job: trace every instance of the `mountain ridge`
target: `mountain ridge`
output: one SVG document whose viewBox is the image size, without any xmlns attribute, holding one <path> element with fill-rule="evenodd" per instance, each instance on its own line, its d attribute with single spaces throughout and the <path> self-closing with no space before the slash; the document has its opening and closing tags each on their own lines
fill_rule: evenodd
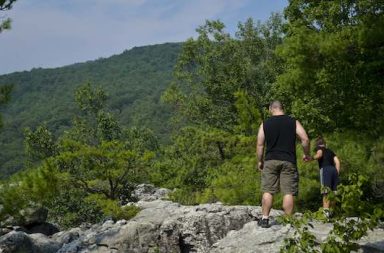
<svg viewBox="0 0 384 253">
<path fill-rule="evenodd" d="M 16 72 L 0 76 L 0 85 L 7 84 L 14 84 L 10 102 L 2 110 L 4 125 L 0 135 L 0 170 L 3 177 L 12 174 L 22 168 L 24 157 L 22 145 L 23 141 L 23 129 L 27 127 L 33 128 L 44 122 L 56 136 L 70 126 L 72 118 L 76 110 L 74 99 L 74 89 L 80 85 L 88 82 L 95 86 L 99 86 L 105 90 L 109 96 L 107 105 L 113 112 L 118 113 L 118 117 L 123 126 L 129 126 L 138 125 L 152 128 L 161 139 L 166 139 L 168 134 L 168 125 L 159 123 L 164 123 L 170 114 L 169 107 L 160 103 L 160 95 L 167 85 L 171 82 L 173 69 L 181 48 L 182 43 L 166 43 L 148 46 L 135 47 L 120 54 L 87 62 L 73 64 L 55 68 L 36 68 L 29 71 Z"/>
</svg>

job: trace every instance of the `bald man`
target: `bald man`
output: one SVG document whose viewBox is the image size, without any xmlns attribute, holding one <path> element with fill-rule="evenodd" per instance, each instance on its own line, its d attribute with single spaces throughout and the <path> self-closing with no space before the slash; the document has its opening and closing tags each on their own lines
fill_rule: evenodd
<svg viewBox="0 0 384 253">
<path fill-rule="evenodd" d="M 258 168 L 262 173 L 262 219 L 258 221 L 259 226 L 265 228 L 269 227 L 269 215 L 273 200 L 273 195 L 281 191 L 283 195 L 283 208 L 285 213 L 289 215 L 293 214 L 294 202 L 294 198 L 298 193 L 298 189 L 299 177 L 296 164 L 296 135 L 300 138 L 304 153 L 304 160 L 310 160 L 310 150 L 309 139 L 303 127 L 300 122 L 289 116 L 285 115 L 283 106 L 280 101 L 273 101 L 269 107 L 269 111 L 272 116 L 266 120 L 261 124 L 258 132 L 257 143 Z M 266 144 L 265 158 L 263 157 L 264 153 L 264 144 Z"/>
</svg>

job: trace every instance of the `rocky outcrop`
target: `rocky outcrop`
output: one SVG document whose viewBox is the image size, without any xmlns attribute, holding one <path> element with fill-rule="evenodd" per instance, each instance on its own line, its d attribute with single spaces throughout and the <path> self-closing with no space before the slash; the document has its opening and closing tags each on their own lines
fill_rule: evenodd
<svg viewBox="0 0 384 253">
<path fill-rule="evenodd" d="M 48 237 L 41 234 L 35 234 L 29 235 L 21 231 L 8 233 L 0 238 L 0 252 L 57 252 L 61 253 L 78 252 L 128 252 L 132 253 L 177 252 L 184 253 L 191 252 L 232 253 L 278 252 L 284 239 L 292 233 L 291 227 L 274 223 L 272 227 L 265 229 L 258 226 L 257 221 L 261 214 L 261 208 L 253 206 L 226 206 L 220 203 L 208 204 L 193 206 L 184 206 L 161 198 L 165 196 L 168 190 L 160 190 L 147 185 L 141 185 L 134 194 L 139 201 L 135 203 L 130 203 L 138 206 L 142 209 L 137 216 L 128 221 L 122 220 L 115 222 L 109 220 L 101 224 L 97 224 L 87 227 L 82 227 L 60 232 Z M 384 229 L 376 229 L 360 242 L 362 246 L 361 252 L 384 252 Z M 331 224 L 314 223 L 313 232 L 320 241 L 324 239 L 331 228 Z M 282 213 L 273 209 L 272 216 L 276 217 Z"/>
<path fill-rule="evenodd" d="M 33 234 L 40 233 L 48 236 L 59 232 L 59 229 L 54 225 L 46 222 L 48 213 L 47 209 L 41 206 L 31 205 L 31 206 L 21 210 L 17 215 L 17 219 L 9 215 L 1 224 L 0 231 L 0 235 L 6 234 L 12 231 L 22 231 L 29 234 Z"/>
<path fill-rule="evenodd" d="M 159 200 L 149 201 L 140 201 L 136 204 L 143 210 L 136 217 L 129 221 L 119 221 L 115 223 L 108 221 L 99 226 L 95 226 L 86 231 L 81 231 L 79 238 L 63 246 L 59 252 L 106 252 L 105 250 L 120 252 L 207 252 L 214 243 L 226 236 L 229 231 L 234 230 L 240 230 L 246 223 L 257 220 L 261 211 L 260 207 L 244 206 L 225 206 L 220 203 L 194 206 L 185 206 L 169 201 Z M 281 213 L 277 211 L 273 211 L 274 216 Z"/>
</svg>

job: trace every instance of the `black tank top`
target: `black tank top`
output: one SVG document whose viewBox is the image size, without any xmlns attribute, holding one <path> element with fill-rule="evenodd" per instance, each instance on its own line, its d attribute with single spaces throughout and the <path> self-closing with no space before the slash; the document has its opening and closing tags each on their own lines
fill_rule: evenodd
<svg viewBox="0 0 384 253">
<path fill-rule="evenodd" d="M 273 116 L 267 119 L 263 124 L 264 134 L 265 134 L 266 148 L 265 160 L 274 160 L 287 161 L 296 164 L 296 120 L 290 116 L 284 115 L 280 115 L 276 116 Z"/>
<path fill-rule="evenodd" d="M 316 151 L 321 150 L 322 150 L 322 157 L 319 159 L 318 160 L 319 168 L 322 168 L 328 166 L 335 166 L 334 157 L 336 156 L 334 152 L 331 150 L 327 148 L 323 147 L 316 147 Z"/>
</svg>

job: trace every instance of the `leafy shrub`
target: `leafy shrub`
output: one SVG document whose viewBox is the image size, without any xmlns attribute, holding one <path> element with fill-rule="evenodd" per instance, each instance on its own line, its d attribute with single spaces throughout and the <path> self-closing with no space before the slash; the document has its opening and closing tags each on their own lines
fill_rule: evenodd
<svg viewBox="0 0 384 253">
<path fill-rule="evenodd" d="M 363 176 L 359 176 L 355 174 L 349 177 L 350 185 L 340 185 L 337 194 L 329 194 L 330 201 L 335 201 L 336 206 L 332 209 L 333 217 L 330 219 L 324 216 L 322 207 L 319 211 L 313 213 L 309 212 L 305 213 L 302 218 L 290 217 L 285 217 L 281 218 L 282 222 L 291 224 L 294 229 L 294 235 L 290 238 L 286 238 L 281 248 L 281 252 L 314 252 L 339 253 L 346 253 L 357 250 L 359 246 L 356 241 L 367 234 L 367 231 L 377 226 L 379 219 L 384 217 L 384 213 L 382 209 L 378 208 L 372 209 L 369 204 L 362 199 L 363 195 L 361 188 L 366 180 Z M 314 219 L 333 223 L 333 227 L 326 239 L 319 247 L 315 248 L 315 236 L 309 232 L 310 222 Z M 350 218 L 351 214 L 356 218 Z"/>
<path fill-rule="evenodd" d="M 95 204 L 98 208 L 100 208 L 106 217 L 111 217 L 114 221 L 123 219 L 128 220 L 135 216 L 140 210 L 138 207 L 133 205 L 121 206 L 119 202 L 116 200 L 109 199 L 102 195 L 98 194 L 92 194 L 87 197 L 85 201 L 89 203 Z"/>
</svg>

